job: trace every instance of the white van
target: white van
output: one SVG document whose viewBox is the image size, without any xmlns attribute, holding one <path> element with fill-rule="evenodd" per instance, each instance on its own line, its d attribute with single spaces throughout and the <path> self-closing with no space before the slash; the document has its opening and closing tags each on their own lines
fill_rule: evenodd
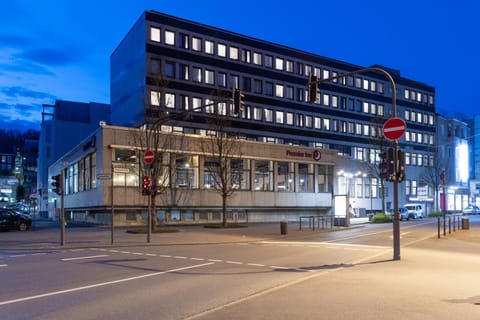
<svg viewBox="0 0 480 320">
<path fill-rule="evenodd" d="M 404 207 L 405 208 L 407 209 L 409 213 L 409 217 L 414 218 L 412 219 L 423 218 L 424 214 L 424 208 L 422 204 L 414 203 L 410 204 L 405 204 Z"/>
</svg>

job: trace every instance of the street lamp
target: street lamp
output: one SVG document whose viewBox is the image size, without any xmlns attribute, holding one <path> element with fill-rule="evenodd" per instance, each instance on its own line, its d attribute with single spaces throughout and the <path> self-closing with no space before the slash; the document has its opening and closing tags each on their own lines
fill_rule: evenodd
<svg viewBox="0 0 480 320">
<path fill-rule="evenodd" d="M 392 109 L 393 117 L 397 118 L 396 101 L 396 86 L 393 77 L 386 71 L 377 67 L 370 67 L 342 74 L 324 79 L 318 79 L 314 76 L 311 76 L 307 86 L 309 92 L 307 102 L 313 103 L 315 99 L 311 99 L 314 91 L 316 97 L 317 88 L 320 83 L 346 77 L 347 76 L 369 72 L 375 72 L 384 75 L 390 82 L 392 89 Z M 394 197 L 394 206 L 393 227 L 393 260 L 400 260 L 400 226 L 398 214 L 399 201 L 398 200 L 398 158 L 398 140 L 393 140 L 394 159 L 394 164 L 393 168 L 395 173 L 393 181 Z"/>
</svg>

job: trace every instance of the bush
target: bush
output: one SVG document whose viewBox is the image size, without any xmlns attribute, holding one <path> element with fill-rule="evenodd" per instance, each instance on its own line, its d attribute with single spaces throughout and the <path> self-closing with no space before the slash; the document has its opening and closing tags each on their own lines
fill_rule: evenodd
<svg viewBox="0 0 480 320">
<path fill-rule="evenodd" d="M 441 217 L 443 216 L 443 212 L 439 211 L 433 211 L 429 213 L 428 216 L 429 217 L 436 217 L 440 216 Z"/>
<path fill-rule="evenodd" d="M 373 216 L 371 220 L 372 223 L 385 223 L 392 222 L 392 216 L 388 216 L 384 214 L 386 213 L 381 212 L 383 213 L 377 213 L 374 215 Z"/>
</svg>

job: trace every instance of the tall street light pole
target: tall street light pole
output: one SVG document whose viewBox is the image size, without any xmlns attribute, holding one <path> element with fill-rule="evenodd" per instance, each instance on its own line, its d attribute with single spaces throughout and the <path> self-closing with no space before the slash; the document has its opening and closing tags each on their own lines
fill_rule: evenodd
<svg viewBox="0 0 480 320">
<path fill-rule="evenodd" d="M 310 80 L 308 84 L 309 91 L 308 94 L 308 102 L 313 103 L 316 99 L 317 90 L 320 83 L 342 78 L 347 76 L 369 72 L 375 72 L 384 75 L 390 82 L 392 89 L 392 109 L 393 117 L 397 118 L 396 97 L 396 86 L 393 78 L 386 70 L 376 67 L 371 67 L 367 68 L 361 69 L 324 79 L 317 79 L 317 76 L 310 75 Z M 394 172 L 393 186 L 394 192 L 394 205 L 393 226 L 393 260 L 400 260 L 400 229 L 398 209 L 399 209 L 398 192 L 398 166 L 399 168 L 398 159 L 398 141 L 396 138 L 393 142 L 394 164 L 393 168 Z"/>
</svg>

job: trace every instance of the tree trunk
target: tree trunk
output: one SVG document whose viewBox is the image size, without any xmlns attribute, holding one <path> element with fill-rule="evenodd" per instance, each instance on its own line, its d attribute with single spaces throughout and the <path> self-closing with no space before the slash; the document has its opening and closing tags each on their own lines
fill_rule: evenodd
<svg viewBox="0 0 480 320">
<path fill-rule="evenodd" d="M 227 227 L 227 197 L 226 195 L 222 195 L 222 225 L 223 227 Z"/>
</svg>

